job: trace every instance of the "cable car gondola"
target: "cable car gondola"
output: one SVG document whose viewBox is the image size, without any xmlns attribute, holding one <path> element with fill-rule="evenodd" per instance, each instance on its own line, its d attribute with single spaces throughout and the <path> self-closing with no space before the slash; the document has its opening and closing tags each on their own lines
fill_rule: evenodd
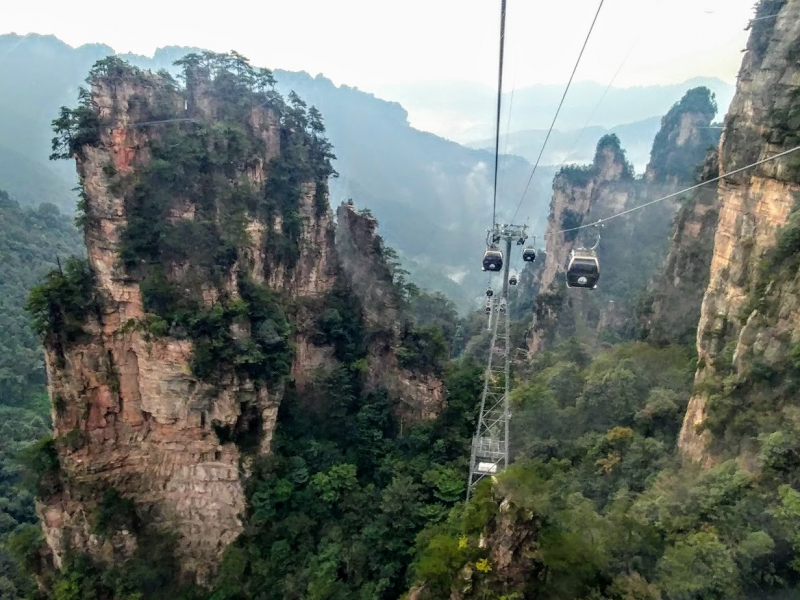
<svg viewBox="0 0 800 600">
<path fill-rule="evenodd" d="M 600 274 L 600 269 L 598 257 L 594 249 L 589 249 L 579 248 L 571 251 L 567 267 L 566 282 L 568 288 L 596 289 Z"/>
<path fill-rule="evenodd" d="M 534 262 L 536 257 L 536 253 L 534 248 L 531 246 L 529 246 L 524 248 L 522 255 L 523 261 L 528 262 Z"/>
<path fill-rule="evenodd" d="M 518 279 L 516 275 L 511 275 L 509 278 L 509 285 L 516 286 L 518 283 Z"/>
<path fill-rule="evenodd" d="M 482 269 L 485 271 L 494 271 L 496 272 L 501 270 L 503 266 L 503 256 L 501 251 L 494 246 L 490 246 L 484 253 L 482 264 Z"/>
</svg>

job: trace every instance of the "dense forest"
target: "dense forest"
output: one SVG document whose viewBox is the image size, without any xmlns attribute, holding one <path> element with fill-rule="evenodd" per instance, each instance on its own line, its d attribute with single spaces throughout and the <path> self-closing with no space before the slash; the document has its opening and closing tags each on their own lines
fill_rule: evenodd
<svg viewBox="0 0 800 600">
<path fill-rule="evenodd" d="M 619 344 L 591 358 L 575 340 L 538 357 L 513 395 L 516 462 L 492 485 L 487 482 L 470 505 L 452 512 L 445 523 L 430 526 L 418 537 L 414 573 L 424 585 L 418 598 L 443 598 L 452 589 L 463 589 L 472 597 L 512 597 L 565 599 L 569 598 L 648 599 L 794 597 L 799 575 L 796 561 L 798 501 L 794 471 L 794 436 L 782 430 L 766 435 L 758 459 L 765 467 L 756 475 L 731 459 L 705 472 L 680 463 L 674 448 L 690 389 L 696 361 L 691 348 L 674 345 L 659 349 L 638 341 Z M 511 560 L 518 561 L 516 577 L 492 572 L 490 549 L 480 542 L 488 523 L 496 544 L 520 544 Z"/>
<path fill-rule="evenodd" d="M 37 208 L 23 208 L 0 189 L 0 314 L 0 598 L 15 598 L 30 590 L 30 580 L 19 574 L 18 561 L 10 552 L 9 539 L 15 536 L 24 536 L 37 529 L 33 508 L 33 490 L 22 485 L 21 452 L 34 440 L 48 435 L 50 427 L 50 408 L 45 389 L 46 380 L 40 342 L 31 327 L 30 320 L 24 309 L 29 291 L 48 272 L 70 256 L 84 252 L 79 233 L 69 217 L 62 215 L 53 204 L 42 204 Z"/>
</svg>

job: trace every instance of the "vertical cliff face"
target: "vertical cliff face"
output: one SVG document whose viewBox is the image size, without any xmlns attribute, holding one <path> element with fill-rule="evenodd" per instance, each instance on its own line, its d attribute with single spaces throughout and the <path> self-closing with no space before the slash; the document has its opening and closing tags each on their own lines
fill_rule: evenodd
<svg viewBox="0 0 800 600">
<path fill-rule="evenodd" d="M 598 145 L 593 164 L 586 167 L 571 166 L 563 168 L 555 177 L 546 240 L 546 250 L 543 268 L 535 274 L 538 280 L 533 284 L 539 291 L 534 309 L 534 320 L 528 340 L 528 347 L 531 354 L 540 350 L 559 336 L 566 337 L 575 331 L 575 313 L 584 314 L 581 297 L 563 289 L 561 279 L 571 250 L 577 246 L 592 247 L 595 243 L 599 232 L 594 228 L 562 233 L 561 229 L 568 229 L 598 220 L 622 209 L 626 206 L 631 191 L 632 171 L 615 136 L 606 136 Z"/>
<path fill-rule="evenodd" d="M 688 345 L 694 343 L 703 295 L 707 286 L 715 231 L 719 212 L 717 188 L 716 184 L 709 184 L 689 194 L 678 210 L 669 242 L 669 250 L 662 268 L 655 276 L 648 305 L 641 310 L 640 317 L 643 336 L 655 344 L 679 343 Z M 718 177 L 718 151 L 709 152 L 706 158 L 700 178 L 701 183 Z"/>
<path fill-rule="evenodd" d="M 561 232 L 566 229 L 595 222 L 618 212 L 635 207 L 672 191 L 677 185 L 694 181 L 694 169 L 716 137 L 708 127 L 716 111 L 713 98 L 706 88 L 697 88 L 688 92 L 662 120 L 662 126 L 654 141 L 650 162 L 643 177 L 635 179 L 615 136 L 608 136 L 600 140 L 594 163 L 586 167 L 567 166 L 556 176 L 547 233 L 547 257 L 537 282 L 539 291 L 528 345 L 530 353 L 535 353 L 552 342 L 577 334 L 586 339 L 596 338 L 600 331 L 611 332 L 623 322 L 623 315 L 632 313 L 631 298 L 644 288 L 653 270 L 663 259 L 666 249 L 663 242 L 678 205 L 667 202 L 648 210 L 646 214 L 634 213 L 624 219 L 609 221 L 602 229 L 592 228 Z M 602 238 L 598 250 L 602 275 L 597 291 L 568 290 L 564 287 L 563 276 L 570 252 L 576 246 L 593 246 L 599 234 Z"/>
<path fill-rule="evenodd" d="M 92 80 L 91 105 L 100 123 L 97 139 L 77 153 L 77 168 L 83 186 L 86 219 L 85 238 L 100 311 L 88 317 L 79 343 L 59 344 L 52 335 L 46 348 L 55 437 L 65 481 L 63 492 L 40 505 L 43 528 L 57 561 L 67 546 L 87 551 L 100 550 L 109 561 L 116 551 L 129 551 L 133 539 L 115 549 L 95 535 L 90 513 L 103 489 L 112 487 L 149 511 L 155 524 L 171 527 L 178 535 L 182 568 L 204 579 L 240 531 L 244 500 L 241 479 L 241 447 L 221 438 L 219 431 L 260 431 L 259 452 L 268 451 L 282 391 L 281 377 L 254 377 L 223 367 L 214 381 L 198 376 L 192 364 L 193 342 L 173 324 L 167 335 L 154 335 L 147 325 L 151 312 L 144 306 L 142 284 L 152 276 L 121 261 L 125 237 L 131 233 L 131 212 L 138 209 L 136 189 L 142 171 L 153 165 L 152 148 L 162 143 L 163 130 L 136 124 L 152 120 L 146 108 L 164 104 L 181 117 L 213 122 L 223 103 L 200 85 L 190 88 L 186 102 L 196 108 L 185 111 L 182 94 L 157 75 L 107 73 Z M 321 295 L 332 286 L 334 270 L 330 210 L 314 211 L 315 182 L 303 183 L 297 203 L 299 218 L 298 259 L 292 269 L 272 260 L 268 241 L 282 235 L 280 217 L 269 222 L 256 214 L 247 214 L 248 239 L 242 243 L 228 268 L 214 280 L 184 256 L 175 261 L 159 255 L 164 278 L 175 286 L 196 289 L 200 307 L 216 307 L 222 298 L 241 300 L 239 277 L 298 298 Z M 245 115 L 245 131 L 264 142 L 251 164 L 232 167 L 242 189 L 262 187 L 281 152 L 281 127 L 278 113 L 272 108 L 251 108 Z M 200 209 L 189 185 L 185 195 L 172 196 L 160 216 L 171 224 L 170 235 L 179 236 L 183 227 L 194 233 L 204 210 L 203 230 L 227 226 L 223 198 L 208 197 L 209 205 Z M 232 326 L 232 340 L 253 340 L 257 321 L 247 314 Z M 206 127 L 189 121 L 172 127 Z M 296 342 L 303 347 L 305 334 L 299 330 Z M 203 244 L 205 240 L 194 237 L 188 244 Z M 211 249 L 199 247 L 197 254 L 206 254 Z"/>
<path fill-rule="evenodd" d="M 340 241 L 336 241 L 327 195 L 330 149 L 323 137 L 320 116 L 294 96 L 288 105 L 270 89 L 271 74 L 227 56 L 185 58 L 185 90 L 167 76 L 139 71 L 111 58 L 95 68 L 81 106 L 60 122 L 61 152 L 75 157 L 82 186 L 88 265 L 79 308 L 69 305 L 55 287 L 40 306 L 53 415 L 55 445 L 60 465 L 57 484 L 38 503 L 41 524 L 57 567 L 70 547 L 108 564 L 137 552 L 137 532 L 124 527 L 109 531 L 98 525 L 98 508 L 111 489 L 118 498 L 133 501 L 139 522 L 176 538 L 179 569 L 202 583 L 214 572 L 226 546 L 240 534 L 245 503 L 243 484 L 251 457 L 269 452 L 284 386 L 291 379 L 300 391 L 319 369 L 335 364 L 333 347 L 317 342 L 315 318 L 336 283 L 350 285 L 365 308 L 365 320 L 385 342 L 375 348 L 365 378 L 387 389 L 398 413 L 415 422 L 437 415 L 444 402 L 444 389 L 436 377 L 417 378 L 399 366 L 393 348 L 399 341 L 397 307 L 374 305 L 391 292 L 360 285 L 386 266 L 376 254 L 374 228 L 355 215 L 340 211 Z M 55 279 L 70 286 L 71 271 Z"/>
<path fill-rule="evenodd" d="M 401 299 L 392 282 L 392 276 L 384 260 L 382 241 L 375 234 L 377 222 L 374 218 L 359 213 L 352 205 L 342 204 L 337 211 L 336 249 L 344 279 L 363 303 L 365 326 L 374 334 L 369 336 L 367 360 L 369 365 L 365 384 L 372 389 L 385 388 L 395 402 L 395 411 L 401 422 L 416 422 L 433 418 L 443 410 L 445 399 L 445 390 L 441 382 L 430 373 L 415 373 L 401 366 L 396 353 L 408 328 L 400 309 Z"/>
<path fill-rule="evenodd" d="M 797 159 L 791 155 L 725 178 L 718 186 L 719 222 L 716 230 L 709 282 L 702 304 L 697 336 L 699 364 L 696 376 L 697 387 L 686 414 L 679 443 L 684 456 L 708 465 L 722 446 L 710 447 L 712 441 L 723 442 L 729 452 L 745 452 L 750 449 L 757 430 L 740 422 L 744 413 L 754 420 L 758 411 L 778 411 L 784 389 L 773 382 L 768 393 L 758 373 L 769 379 L 786 368 L 786 360 L 798 338 L 798 313 L 793 235 L 800 177 Z M 756 17 L 778 16 L 755 21 L 739 76 L 736 94 L 727 117 L 721 143 L 720 170 L 723 174 L 798 145 L 797 127 L 800 122 L 800 67 L 797 61 L 800 38 L 800 4 L 781 0 L 761 2 Z"/>
</svg>

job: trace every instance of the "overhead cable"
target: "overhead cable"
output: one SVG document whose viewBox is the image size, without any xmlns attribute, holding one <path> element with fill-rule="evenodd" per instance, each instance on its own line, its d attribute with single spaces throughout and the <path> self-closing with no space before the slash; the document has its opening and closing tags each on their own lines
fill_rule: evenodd
<svg viewBox="0 0 800 600">
<path fill-rule="evenodd" d="M 605 0 L 600 0 L 598 7 L 573 69 L 561 99 L 538 156 L 528 181 L 523 192 L 512 220 L 513 221 L 519 211 L 542 157 L 556 122 L 569 90 L 575 74 L 577 70 L 603 5 Z"/>
<path fill-rule="evenodd" d="M 146 126 L 144 125 L 160 124 L 172 122 L 184 122 L 188 121 L 199 122 L 199 119 L 189 118 L 171 118 L 173 119 L 168 119 L 149 121 L 142 122 L 132 123 L 128 125 L 129 127 Z"/>
<path fill-rule="evenodd" d="M 642 36 L 646 32 L 646 28 L 641 28 L 634 40 L 628 49 L 622 60 L 602 94 L 584 125 L 568 151 L 558 169 L 564 166 L 575 148 L 587 129 L 598 110 L 623 68 L 634 49 L 638 44 Z M 657 13 L 663 1 L 659 0 L 653 9 L 653 14 Z"/>
<path fill-rule="evenodd" d="M 506 6 L 506 0 L 501 0 L 500 39 L 499 58 L 497 98 L 496 121 L 495 152 L 493 198 L 492 230 L 496 223 L 496 209 L 497 199 L 498 177 L 499 151 L 501 110 L 504 52 L 505 30 Z"/>
<path fill-rule="evenodd" d="M 800 150 L 800 144 L 790 149 L 774 155 L 708 180 L 643 204 L 620 212 L 587 224 L 582 225 L 557 231 L 556 233 L 564 233 L 601 225 L 608 221 L 631 213 L 663 201 L 669 199 L 673 198 L 702 187 L 709 184 L 717 182 L 725 178 L 742 172 L 793 153 Z"/>
<path fill-rule="evenodd" d="M 507 117 L 506 130 L 502 155 L 507 156 L 508 152 L 510 131 L 510 127 L 513 105 L 516 82 L 516 69 L 517 61 L 515 58 L 514 65 L 515 67 L 511 90 L 507 112 Z M 502 173 L 499 178 L 498 190 L 497 192 L 499 195 L 504 186 L 504 177 Z"/>
</svg>

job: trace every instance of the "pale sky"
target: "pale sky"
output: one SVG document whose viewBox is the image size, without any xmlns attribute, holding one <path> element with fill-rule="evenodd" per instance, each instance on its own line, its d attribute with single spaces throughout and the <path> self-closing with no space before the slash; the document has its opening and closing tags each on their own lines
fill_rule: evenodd
<svg viewBox="0 0 800 600">
<path fill-rule="evenodd" d="M 151 55 L 157 47 L 168 45 L 196 46 L 216 51 L 238 50 L 259 66 L 324 74 L 338 84 L 346 84 L 373 92 L 387 85 L 435 81 L 466 81 L 496 86 L 500 0 L 135 0 L 4 0 L 0 32 L 53 34 L 72 46 L 102 41 L 117 51 Z M 576 79 L 607 83 L 629 50 L 634 47 L 615 84 L 623 86 L 681 82 L 694 76 L 717 76 L 732 83 L 738 70 L 747 35 L 745 30 L 755 0 L 606 0 Z M 506 50 L 506 90 L 541 83 L 566 82 L 599 0 L 508 0 Z"/>
</svg>

